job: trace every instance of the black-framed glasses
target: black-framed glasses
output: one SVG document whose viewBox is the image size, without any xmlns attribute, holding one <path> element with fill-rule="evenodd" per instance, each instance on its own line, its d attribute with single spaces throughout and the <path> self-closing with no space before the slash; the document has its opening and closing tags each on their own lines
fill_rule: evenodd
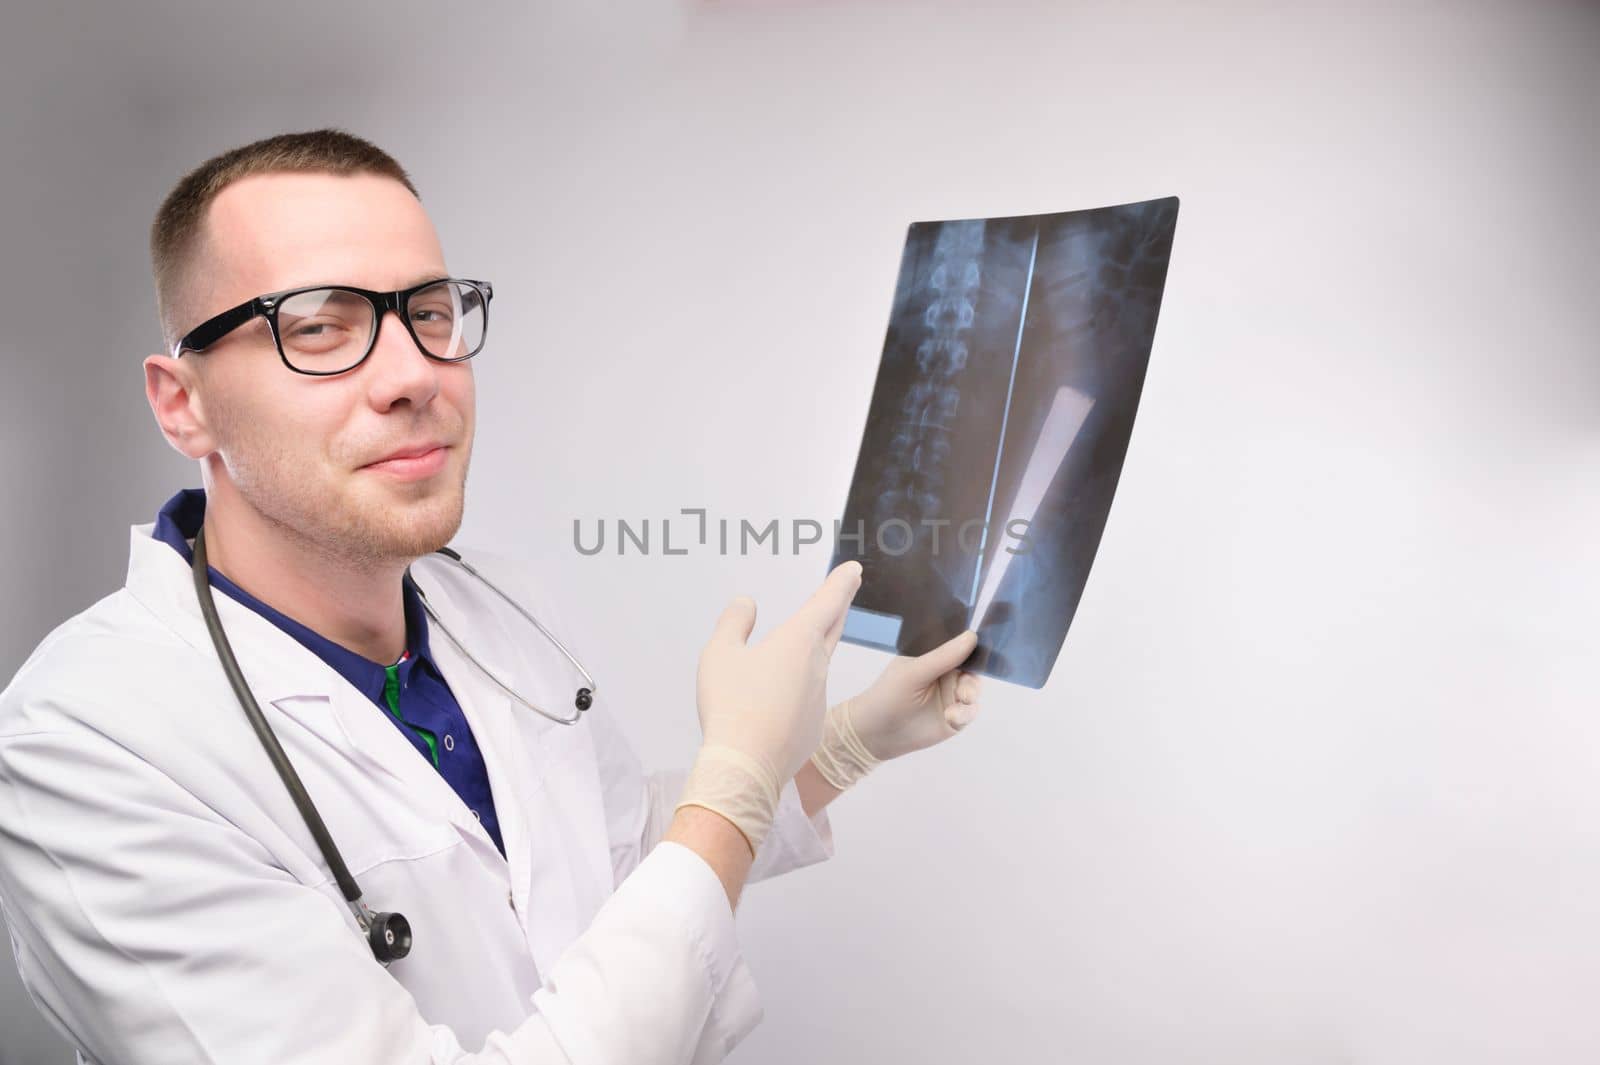
<svg viewBox="0 0 1600 1065">
<path fill-rule="evenodd" d="M 374 348 L 383 314 L 394 309 L 421 352 L 437 361 L 460 362 L 480 352 L 486 336 L 488 306 L 494 291 L 488 282 L 443 277 L 390 293 L 338 285 L 311 286 L 264 294 L 212 317 L 186 334 L 173 346 L 172 355 L 179 358 L 185 351 L 202 352 L 233 330 L 258 316 L 266 318 L 283 363 L 294 372 L 325 377 L 350 371 L 363 362 Z"/>
</svg>

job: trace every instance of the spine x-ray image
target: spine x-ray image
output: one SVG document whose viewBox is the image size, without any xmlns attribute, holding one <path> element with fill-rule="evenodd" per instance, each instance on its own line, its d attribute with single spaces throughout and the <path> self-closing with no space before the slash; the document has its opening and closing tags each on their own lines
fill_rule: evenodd
<svg viewBox="0 0 1600 1065">
<path fill-rule="evenodd" d="M 861 561 L 865 576 L 847 620 L 843 639 L 908 655 L 921 654 L 969 627 L 978 631 L 979 645 L 963 668 L 1035 688 L 1043 687 L 1064 642 L 1104 529 L 1133 426 L 1157 321 L 1177 218 L 1178 199 L 1171 197 L 1092 210 L 1004 218 L 914 223 L 909 229 L 881 362 L 831 567 L 851 558 Z"/>
</svg>

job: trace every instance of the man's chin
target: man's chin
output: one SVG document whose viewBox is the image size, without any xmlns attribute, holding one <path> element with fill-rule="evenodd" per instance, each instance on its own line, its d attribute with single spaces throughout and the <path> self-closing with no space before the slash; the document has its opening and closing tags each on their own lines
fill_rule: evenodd
<svg viewBox="0 0 1600 1065">
<path fill-rule="evenodd" d="M 365 542 L 357 549 L 368 555 L 410 560 L 426 555 L 449 543 L 459 531 L 464 515 L 464 494 L 461 487 L 442 486 L 434 492 L 410 498 L 367 500 L 359 508 L 358 530 L 352 530 L 352 539 Z"/>
</svg>

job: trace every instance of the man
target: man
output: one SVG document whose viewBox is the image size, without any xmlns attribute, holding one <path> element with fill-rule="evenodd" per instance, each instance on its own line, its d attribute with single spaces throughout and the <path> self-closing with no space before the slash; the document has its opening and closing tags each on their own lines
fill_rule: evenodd
<svg viewBox="0 0 1600 1065">
<path fill-rule="evenodd" d="M 145 360 L 146 396 L 165 440 L 199 465 L 203 489 L 177 493 L 151 523 L 132 527 L 128 584 L 50 633 L 0 696 L 0 902 L 29 994 L 87 1061 L 621 1063 L 720 1061 L 763 1014 L 733 929 L 741 886 L 832 855 L 826 803 L 882 761 L 947 739 L 976 714 L 977 678 L 958 670 L 976 640 L 967 632 L 920 659 L 896 658 L 866 693 L 826 709 L 826 667 L 860 576 L 853 562 L 837 568 L 798 613 L 753 645 L 754 603 L 741 597 L 725 610 L 700 658 L 696 697 L 704 741 L 690 770 L 645 773 L 602 704 L 566 727 L 545 693 L 571 681 L 571 664 L 500 599 L 435 553 L 459 529 L 474 426 L 473 362 L 484 344 L 492 287 L 448 272 L 437 236 L 404 169 L 368 141 L 330 130 L 268 138 L 217 157 L 183 178 L 160 208 L 151 238 L 165 353 Z M 243 713 L 202 612 L 196 572 L 213 588 L 216 616 L 247 686 L 362 894 L 354 901 Z M 376 910 L 404 912 L 416 947 L 396 959 L 365 936 Z M 526 580 L 497 570 L 510 595 L 559 636 L 558 616 Z M 536 692 L 531 712 L 505 690 Z"/>
</svg>

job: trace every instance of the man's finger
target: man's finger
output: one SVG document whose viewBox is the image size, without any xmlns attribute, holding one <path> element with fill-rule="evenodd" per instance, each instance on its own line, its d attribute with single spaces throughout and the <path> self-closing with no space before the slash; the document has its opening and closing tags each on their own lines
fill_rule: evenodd
<svg viewBox="0 0 1600 1065">
<path fill-rule="evenodd" d="M 848 616 L 849 605 L 853 598 L 855 593 L 853 589 L 850 594 L 851 598 L 846 601 L 845 609 L 841 610 L 828 630 L 824 635 L 823 639 L 825 652 L 831 656 L 842 636 L 842 632 Z M 855 587 L 859 589 L 859 582 Z"/>
<path fill-rule="evenodd" d="M 946 673 L 955 669 L 970 656 L 977 643 L 978 637 L 974 630 L 966 630 L 937 647 L 913 659 L 914 679 L 917 684 L 927 684 Z"/>
<path fill-rule="evenodd" d="M 976 704 L 979 698 L 981 683 L 981 678 L 976 674 L 963 671 L 959 676 L 956 691 L 956 697 L 958 702 L 970 704 Z"/>
<path fill-rule="evenodd" d="M 842 631 L 848 616 L 848 602 L 845 610 L 840 612 L 828 630 L 824 635 L 823 639 L 825 651 L 830 657 L 842 637 Z"/>
<path fill-rule="evenodd" d="M 979 708 L 976 704 L 969 704 L 957 702 L 947 707 L 945 711 L 945 721 L 954 730 L 959 731 L 967 727 L 978 716 Z"/>
<path fill-rule="evenodd" d="M 796 618 L 827 640 L 831 637 L 830 651 L 842 630 L 844 616 L 861 584 L 862 567 L 859 562 L 852 560 L 842 563 L 833 569 L 820 587 L 797 612 Z"/>
<path fill-rule="evenodd" d="M 740 596 L 732 600 L 719 617 L 715 625 L 712 637 L 713 642 L 718 642 L 735 646 L 745 645 L 753 629 L 756 617 L 756 603 L 750 596 Z"/>
</svg>

